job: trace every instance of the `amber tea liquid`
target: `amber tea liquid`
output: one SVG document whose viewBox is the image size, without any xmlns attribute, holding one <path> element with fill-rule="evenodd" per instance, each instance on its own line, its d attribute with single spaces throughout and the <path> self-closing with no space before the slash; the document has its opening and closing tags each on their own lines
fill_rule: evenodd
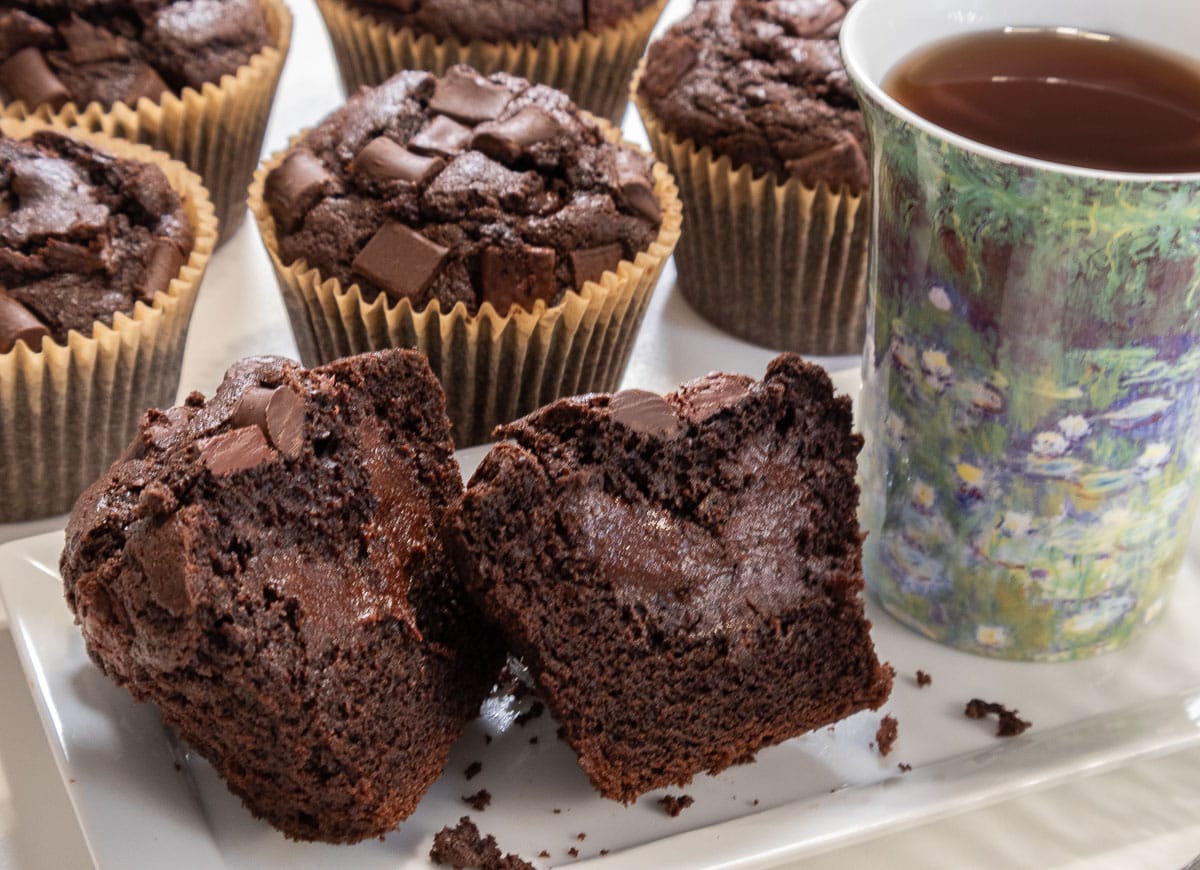
<svg viewBox="0 0 1200 870">
<path fill-rule="evenodd" d="M 949 39 L 921 49 L 898 63 L 885 78 L 884 89 L 906 107 L 939 126 L 973 140 L 1018 154 L 1077 166 L 1142 173 L 1200 172 L 1200 62 L 1124 38 L 1065 29 L 1011 28 Z"/>
</svg>

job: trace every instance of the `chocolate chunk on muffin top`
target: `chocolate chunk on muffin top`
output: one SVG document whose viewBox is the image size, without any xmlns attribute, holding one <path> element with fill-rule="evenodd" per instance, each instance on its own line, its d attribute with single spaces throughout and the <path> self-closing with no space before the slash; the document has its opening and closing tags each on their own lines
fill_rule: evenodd
<svg viewBox="0 0 1200 870">
<path fill-rule="evenodd" d="M 823 182 L 833 189 L 864 190 L 869 183 L 865 124 L 839 54 L 838 39 L 842 19 L 854 0 L 706 0 L 650 47 L 638 92 L 669 133 L 731 158 L 735 166 L 750 165 L 756 174 L 772 173 L 781 178 L 796 177 L 811 187 Z"/>
<path fill-rule="evenodd" d="M 280 258 L 286 263 L 304 260 L 324 277 L 359 285 L 368 302 L 384 292 L 392 302 L 407 298 L 417 309 L 436 299 L 445 313 L 461 302 L 474 314 L 486 300 L 504 315 L 513 304 L 529 310 L 540 300 L 550 305 L 650 246 L 662 222 L 650 159 L 606 140 L 597 125 L 558 91 L 501 73 L 486 78 L 466 66 L 457 66 L 440 79 L 424 72 L 403 72 L 377 88 L 363 92 L 298 141 L 267 177 L 263 195 L 274 220 Z"/>
<path fill-rule="evenodd" d="M 71 101 L 81 108 L 95 101 L 107 108 L 120 101 L 134 106 L 142 96 L 157 102 L 166 90 L 179 94 L 186 86 L 197 90 L 246 64 L 269 42 L 265 19 L 258 0 L 142 0 L 131 3 L 114 3 L 95 0 L 30 0 L 0 4 L 0 94 L 6 102 L 22 101 L 29 108 L 47 104 L 56 110 Z"/>
<path fill-rule="evenodd" d="M 617 25 L 651 4 L 655 0 L 486 0 L 375 0 L 349 0 L 351 5 L 386 23 L 443 39 L 453 39 L 464 42 L 479 40 L 490 42 L 525 41 L 568 35 L 587 30 L 594 31 Z"/>
<path fill-rule="evenodd" d="M 40 350 L 43 335 L 63 343 L 72 329 L 89 336 L 96 321 L 111 325 L 115 312 L 131 313 L 138 300 L 150 304 L 157 292 L 166 291 L 191 252 L 193 229 L 180 199 L 158 166 L 116 157 L 61 134 L 43 130 L 26 141 L 0 136 L 0 353 L 8 352 L 22 338 L 33 350 Z"/>
</svg>

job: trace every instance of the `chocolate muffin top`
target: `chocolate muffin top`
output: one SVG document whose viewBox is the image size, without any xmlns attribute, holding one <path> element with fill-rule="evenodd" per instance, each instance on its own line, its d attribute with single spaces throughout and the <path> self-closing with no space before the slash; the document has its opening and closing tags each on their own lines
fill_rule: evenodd
<svg viewBox="0 0 1200 870">
<path fill-rule="evenodd" d="M 440 79 L 423 72 L 403 72 L 377 88 L 361 93 L 298 142 L 265 180 L 264 198 L 274 219 L 279 255 L 285 264 L 300 260 L 346 286 L 356 282 L 369 302 L 384 292 L 393 302 L 407 297 L 417 309 L 436 299 L 446 313 L 461 301 L 472 314 L 487 300 L 503 315 L 515 304 L 530 310 L 538 299 L 555 305 L 569 288 L 578 288 L 650 246 L 662 220 L 649 158 L 607 141 L 597 126 L 558 91 L 501 73 L 486 79 L 468 67 L 458 65 Z"/>
<path fill-rule="evenodd" d="M 70 101 L 81 108 L 96 101 L 106 108 L 119 101 L 133 106 L 142 96 L 156 101 L 168 90 L 178 94 L 187 86 L 195 89 L 233 73 L 269 42 L 260 0 L 136 0 L 130 3 L 115 3 L 104 0 L 27 0 L 0 3 L 0 96 L 6 102 L 22 101 L 30 108 L 48 103 L 56 110 Z"/>
<path fill-rule="evenodd" d="M 869 183 L 865 124 L 839 54 L 838 37 L 842 19 L 854 0 L 701 0 L 692 13 L 650 46 L 638 92 L 668 132 L 731 158 L 735 166 L 750 165 L 756 174 L 771 173 L 782 178 L 795 177 L 811 187 L 823 182 L 833 189 L 864 190 Z"/>
<path fill-rule="evenodd" d="M 386 23 L 443 39 L 454 39 L 459 41 L 514 42 L 556 37 L 615 26 L 651 4 L 655 0 L 485 0 L 375 0 L 350 0 L 351 5 Z"/>
<path fill-rule="evenodd" d="M 157 292 L 166 290 L 192 250 L 193 228 L 177 193 L 157 166 L 116 157 L 61 134 L 43 131 L 24 141 L 0 136 L 0 353 L 8 352 L 23 338 L 33 350 L 40 350 L 43 335 L 64 343 L 71 329 L 90 336 L 96 320 L 111 325 L 115 312 L 132 313 L 137 300 L 150 304 Z"/>
</svg>

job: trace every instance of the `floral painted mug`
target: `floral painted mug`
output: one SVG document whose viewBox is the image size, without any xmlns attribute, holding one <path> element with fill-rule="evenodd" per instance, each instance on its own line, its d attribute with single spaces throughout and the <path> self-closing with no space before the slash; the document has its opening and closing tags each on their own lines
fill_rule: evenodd
<svg viewBox="0 0 1200 870">
<path fill-rule="evenodd" d="M 1008 26 L 1073 27 L 1122 35 L 1196 58 L 1200 52 L 1200 11 L 1193 0 L 1156 0 L 1141 4 L 1101 0 L 858 0 L 842 26 L 842 53 L 866 115 L 873 145 L 872 243 L 860 424 L 867 442 L 859 461 L 863 486 L 864 564 L 868 587 L 889 614 L 937 641 L 977 653 L 1015 659 L 1058 661 L 1117 648 L 1161 614 L 1186 550 L 1200 487 L 1200 174 L 1160 175 L 1099 171 L 1053 164 L 974 143 L 925 121 L 889 97 L 880 82 L 895 63 L 924 45 L 953 36 Z"/>
</svg>

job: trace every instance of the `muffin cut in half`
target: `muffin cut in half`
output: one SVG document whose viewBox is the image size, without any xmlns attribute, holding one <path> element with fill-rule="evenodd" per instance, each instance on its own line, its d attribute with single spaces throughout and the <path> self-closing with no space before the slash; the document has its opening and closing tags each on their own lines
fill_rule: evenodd
<svg viewBox="0 0 1200 870">
<path fill-rule="evenodd" d="M 862 440 L 851 432 L 851 401 L 837 397 L 825 372 L 789 354 L 776 358 L 761 383 L 740 375 L 710 374 L 664 397 L 637 390 L 561 400 L 499 431 L 504 439 L 484 460 L 447 527 L 448 546 L 469 589 L 526 665 L 593 785 L 606 797 L 628 802 L 656 787 L 686 784 L 699 771 L 715 772 L 753 756 L 759 749 L 884 703 L 891 688 L 891 669 L 877 661 L 862 603 L 861 540 L 856 518 L 855 458 Z"/>
<path fill-rule="evenodd" d="M 253 358 L 234 365 L 210 401 L 194 393 L 183 407 L 148 413 L 130 450 L 76 503 L 60 565 L 67 596 L 94 662 L 138 700 L 156 702 L 165 721 L 207 758 L 251 811 L 295 839 L 352 842 L 385 834 L 410 813 L 444 766 L 450 746 L 473 716 L 503 663 L 502 648 L 481 623 L 447 568 L 437 533 L 446 510 L 462 490 L 440 389 L 421 355 L 397 349 L 349 358 L 310 372 L 279 358 Z"/>
</svg>

